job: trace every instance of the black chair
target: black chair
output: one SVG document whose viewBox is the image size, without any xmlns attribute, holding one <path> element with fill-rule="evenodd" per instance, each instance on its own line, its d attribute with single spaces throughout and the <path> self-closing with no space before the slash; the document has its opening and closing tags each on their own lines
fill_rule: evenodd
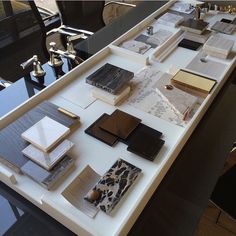
<svg viewBox="0 0 236 236">
<path fill-rule="evenodd" d="M 64 25 L 75 28 L 80 29 L 89 30 L 87 31 L 95 32 L 105 26 L 105 24 L 103 20 L 103 10 L 105 5 L 105 1 L 56 1 L 60 14 L 61 19 L 63 24 Z"/>
<path fill-rule="evenodd" d="M 33 2 L 19 1 L 4 1 L 0 0 L 1 13 L 0 18 L 0 69 L 0 76 L 7 80 L 15 81 L 21 77 L 23 72 L 20 66 L 21 63 L 31 57 L 36 53 L 43 62 L 48 56 L 48 54 L 45 43 L 46 38 L 46 34 L 44 31 L 44 27 L 42 19 L 39 19 L 40 15 L 35 15 L 34 11 L 36 7 Z"/>
<path fill-rule="evenodd" d="M 236 206 L 235 202 L 236 196 L 236 143 L 235 143 L 225 164 L 222 174 L 219 178 L 212 194 L 210 200 L 217 207 L 228 215 L 235 220 L 236 220 Z"/>
</svg>

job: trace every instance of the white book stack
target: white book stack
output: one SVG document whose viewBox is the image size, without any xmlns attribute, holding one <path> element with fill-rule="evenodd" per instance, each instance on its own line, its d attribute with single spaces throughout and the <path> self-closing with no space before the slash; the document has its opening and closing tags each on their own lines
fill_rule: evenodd
<svg viewBox="0 0 236 236">
<path fill-rule="evenodd" d="M 202 34 L 197 34 L 189 31 L 185 31 L 184 36 L 184 38 L 195 42 L 202 43 L 204 44 L 208 39 L 211 36 L 212 32 L 213 31 L 208 30 L 204 30 Z"/>
<path fill-rule="evenodd" d="M 166 13 L 159 18 L 158 17 L 157 22 L 162 24 L 175 27 L 177 26 L 184 21 L 184 17 L 182 16 L 167 12 L 168 13 Z"/>
<path fill-rule="evenodd" d="M 204 52 L 205 52 L 210 55 L 216 57 L 226 59 L 231 51 L 234 45 L 234 41 L 223 37 L 218 35 L 213 35 L 215 36 L 211 36 L 204 45 L 203 48 Z"/>
<path fill-rule="evenodd" d="M 68 140 L 63 140 L 70 132 L 69 128 L 50 118 L 46 116 L 31 127 L 21 134 L 22 138 L 30 143 L 22 152 L 26 156 L 33 161 L 48 171 L 52 169 L 66 154 L 73 146 L 74 144 Z"/>
</svg>

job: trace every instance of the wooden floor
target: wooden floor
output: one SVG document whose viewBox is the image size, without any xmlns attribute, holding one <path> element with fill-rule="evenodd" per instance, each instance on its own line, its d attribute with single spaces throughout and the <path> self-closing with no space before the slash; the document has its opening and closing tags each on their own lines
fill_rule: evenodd
<svg viewBox="0 0 236 236">
<path fill-rule="evenodd" d="M 195 232 L 194 236 L 235 236 L 236 234 L 236 220 L 235 220 L 230 217 L 224 212 L 219 209 L 213 203 L 209 201 L 208 205 L 204 212 L 202 216 L 199 224 Z M 230 153 L 226 161 L 223 169 L 221 173 L 221 175 L 222 175 L 235 165 L 236 165 L 236 149 L 233 148 Z"/>
<path fill-rule="evenodd" d="M 213 203 L 209 202 L 208 206 L 205 210 L 203 215 L 197 228 L 195 232 L 194 236 L 235 236 L 236 234 L 236 221 L 228 216 L 227 214 L 222 211 L 219 210 Z"/>
</svg>

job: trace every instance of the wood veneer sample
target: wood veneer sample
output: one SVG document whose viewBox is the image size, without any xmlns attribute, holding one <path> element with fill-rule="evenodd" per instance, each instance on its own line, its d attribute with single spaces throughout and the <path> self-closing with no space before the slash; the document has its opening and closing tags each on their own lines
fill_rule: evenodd
<svg viewBox="0 0 236 236">
<path fill-rule="evenodd" d="M 57 106 L 47 101 L 44 101 L 4 128 L 0 132 L 0 162 L 8 166 L 17 172 L 21 172 L 20 168 L 27 163 L 29 159 L 23 155 L 22 150 L 28 146 L 28 142 L 21 138 L 21 134 L 40 120 L 44 117 L 47 116 L 56 121 L 66 126 L 67 127 L 71 127 L 78 123 L 78 121 L 65 115 L 57 110 L 58 108 Z"/>
</svg>

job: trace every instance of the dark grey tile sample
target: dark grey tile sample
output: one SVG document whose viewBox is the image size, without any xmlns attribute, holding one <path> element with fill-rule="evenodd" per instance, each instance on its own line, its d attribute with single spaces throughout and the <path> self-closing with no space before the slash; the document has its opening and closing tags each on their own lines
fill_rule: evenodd
<svg viewBox="0 0 236 236">
<path fill-rule="evenodd" d="M 109 115 L 105 113 L 101 116 L 92 124 L 85 130 L 85 133 L 88 134 L 93 137 L 111 146 L 112 146 L 118 141 L 118 137 L 106 131 L 105 131 L 99 127 L 102 122 L 106 120 L 109 116 Z"/>
<path fill-rule="evenodd" d="M 150 128 L 143 127 L 143 128 L 138 130 L 133 136 L 129 142 L 129 144 L 127 148 L 127 150 L 140 156 L 146 159 L 153 161 L 164 144 L 165 142 L 164 140 L 160 139 L 160 132 Z"/>
<path fill-rule="evenodd" d="M 66 174 L 68 170 L 72 167 L 74 163 L 74 159 L 70 158 L 69 156 L 65 156 L 59 163 L 54 166 L 52 170 L 48 171 L 31 161 L 29 161 L 24 165 L 21 167 L 21 171 L 26 175 L 44 187 L 48 189 L 49 189 L 55 184 L 57 180 L 65 174 Z"/>
<path fill-rule="evenodd" d="M 141 123 L 140 123 L 129 136 L 125 139 L 118 139 L 122 142 L 128 145 L 131 143 L 133 138 L 137 135 L 139 135 L 143 133 L 146 133 L 152 136 L 156 136 L 154 137 L 159 138 L 162 136 L 162 132 L 159 131 L 152 128 Z"/>
<path fill-rule="evenodd" d="M 142 120 L 138 118 L 131 115 L 118 109 L 114 111 L 105 121 L 101 122 L 100 127 L 101 128 L 106 131 L 122 139 L 126 139 L 139 124 L 141 121 Z"/>
<path fill-rule="evenodd" d="M 107 63 L 101 67 L 93 73 L 86 78 L 87 83 L 105 90 L 110 93 L 115 94 L 129 81 L 133 78 L 134 74 L 134 73 L 119 67 Z"/>
</svg>

